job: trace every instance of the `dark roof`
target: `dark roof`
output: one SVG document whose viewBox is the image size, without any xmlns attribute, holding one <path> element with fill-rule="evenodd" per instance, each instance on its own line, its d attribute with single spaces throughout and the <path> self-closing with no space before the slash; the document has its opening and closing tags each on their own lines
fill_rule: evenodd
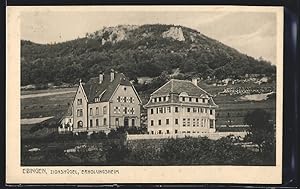
<svg viewBox="0 0 300 189">
<path fill-rule="evenodd" d="M 73 108 L 71 104 L 68 108 L 68 109 L 65 114 L 65 116 L 72 116 L 72 112 L 74 110 L 71 108 Z"/>
<path fill-rule="evenodd" d="M 190 96 L 197 96 L 206 95 L 210 96 L 210 94 L 204 90 L 199 87 L 195 85 L 190 81 L 186 80 L 182 80 L 172 79 L 169 81 L 157 90 L 151 94 L 153 95 L 151 96 L 156 96 L 167 95 L 171 93 L 179 94 L 183 92 L 185 92 Z"/>
<path fill-rule="evenodd" d="M 192 105 L 196 105 L 199 106 L 200 104 L 194 102 L 183 102 L 179 100 L 179 96 L 180 94 L 185 92 L 189 96 L 196 96 L 200 97 L 206 95 L 208 96 L 208 103 L 206 104 L 201 104 L 203 106 L 213 106 L 217 107 L 210 94 L 204 90 L 199 87 L 195 85 L 190 81 L 186 80 L 182 80 L 172 79 L 166 83 L 150 95 L 153 97 L 166 96 L 170 96 L 169 100 L 167 101 L 153 102 L 150 100 L 148 102 L 145 106 L 146 107 L 150 105 L 158 105 L 172 103 L 179 103 L 194 106 Z M 174 94 L 175 95 L 170 95 L 170 94 Z"/>
<path fill-rule="evenodd" d="M 131 86 L 131 84 L 129 80 L 127 79 L 123 73 L 116 73 L 116 71 L 114 75 L 114 79 L 111 83 L 110 78 L 111 77 L 110 73 L 108 73 L 104 74 L 103 81 L 100 85 L 99 81 L 99 77 L 95 77 L 90 79 L 87 83 L 83 85 L 84 90 L 89 102 L 93 102 L 95 97 L 97 97 L 102 94 L 100 101 L 103 102 L 108 101 L 113 94 L 118 85 L 121 84 L 119 85 Z"/>
</svg>

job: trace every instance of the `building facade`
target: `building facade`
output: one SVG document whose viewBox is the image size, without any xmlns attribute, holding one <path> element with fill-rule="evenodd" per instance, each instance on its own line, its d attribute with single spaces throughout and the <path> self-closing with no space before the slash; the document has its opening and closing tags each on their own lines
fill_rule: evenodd
<svg viewBox="0 0 300 189">
<path fill-rule="evenodd" d="M 145 106 L 147 110 L 148 126 L 148 134 L 161 134 L 202 133 L 215 132 L 215 113 L 217 106 L 214 102 L 212 96 L 197 85 L 197 79 L 193 79 L 192 81 L 172 79 L 152 93 L 148 102 Z"/>
<path fill-rule="evenodd" d="M 112 129 L 115 129 L 119 127 L 129 127 L 133 126 L 140 127 L 140 114 L 141 100 L 137 92 L 131 82 L 127 79 L 123 73 L 119 73 L 112 70 L 110 73 L 100 74 L 99 77 L 92 78 L 85 84 L 80 82 L 70 109 L 61 121 L 61 125 L 59 129 L 60 132 L 71 131 L 75 133 L 82 132 L 96 132 L 103 131 L 107 133 Z"/>
</svg>

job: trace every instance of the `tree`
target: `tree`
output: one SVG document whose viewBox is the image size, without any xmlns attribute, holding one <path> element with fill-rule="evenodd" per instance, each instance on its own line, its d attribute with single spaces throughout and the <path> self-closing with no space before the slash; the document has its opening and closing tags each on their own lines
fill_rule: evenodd
<svg viewBox="0 0 300 189">
<path fill-rule="evenodd" d="M 244 119 L 244 122 L 249 125 L 249 132 L 248 139 L 253 142 L 253 143 L 258 145 L 259 152 L 265 152 L 272 151 L 275 142 L 274 129 L 273 125 L 269 122 L 271 115 L 267 112 L 261 109 L 257 109 L 253 111 L 248 113 L 247 114 Z"/>
</svg>

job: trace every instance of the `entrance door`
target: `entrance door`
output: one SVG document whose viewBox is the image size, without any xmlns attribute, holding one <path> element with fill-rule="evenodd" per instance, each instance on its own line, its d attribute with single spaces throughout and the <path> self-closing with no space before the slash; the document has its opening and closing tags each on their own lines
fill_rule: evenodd
<svg viewBox="0 0 300 189">
<path fill-rule="evenodd" d="M 128 127 L 129 122 L 128 117 L 125 117 L 124 120 L 124 127 Z"/>
</svg>

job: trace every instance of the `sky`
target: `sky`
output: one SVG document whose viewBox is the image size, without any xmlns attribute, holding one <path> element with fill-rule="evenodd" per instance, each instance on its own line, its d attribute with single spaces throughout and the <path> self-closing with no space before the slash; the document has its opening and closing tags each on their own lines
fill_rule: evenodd
<svg viewBox="0 0 300 189">
<path fill-rule="evenodd" d="M 242 52 L 255 58 L 261 57 L 275 65 L 276 55 L 276 14 L 273 12 L 242 12 L 216 11 L 213 12 L 207 11 L 126 11 L 51 11 L 37 11 L 23 12 L 21 18 L 21 39 L 30 40 L 37 43 L 46 43 L 61 42 L 78 38 L 79 37 L 84 37 L 86 33 L 92 33 L 106 26 L 114 26 L 126 24 L 134 25 L 153 24 L 169 24 L 180 25 L 194 29 L 207 36 L 215 39 Z"/>
</svg>

